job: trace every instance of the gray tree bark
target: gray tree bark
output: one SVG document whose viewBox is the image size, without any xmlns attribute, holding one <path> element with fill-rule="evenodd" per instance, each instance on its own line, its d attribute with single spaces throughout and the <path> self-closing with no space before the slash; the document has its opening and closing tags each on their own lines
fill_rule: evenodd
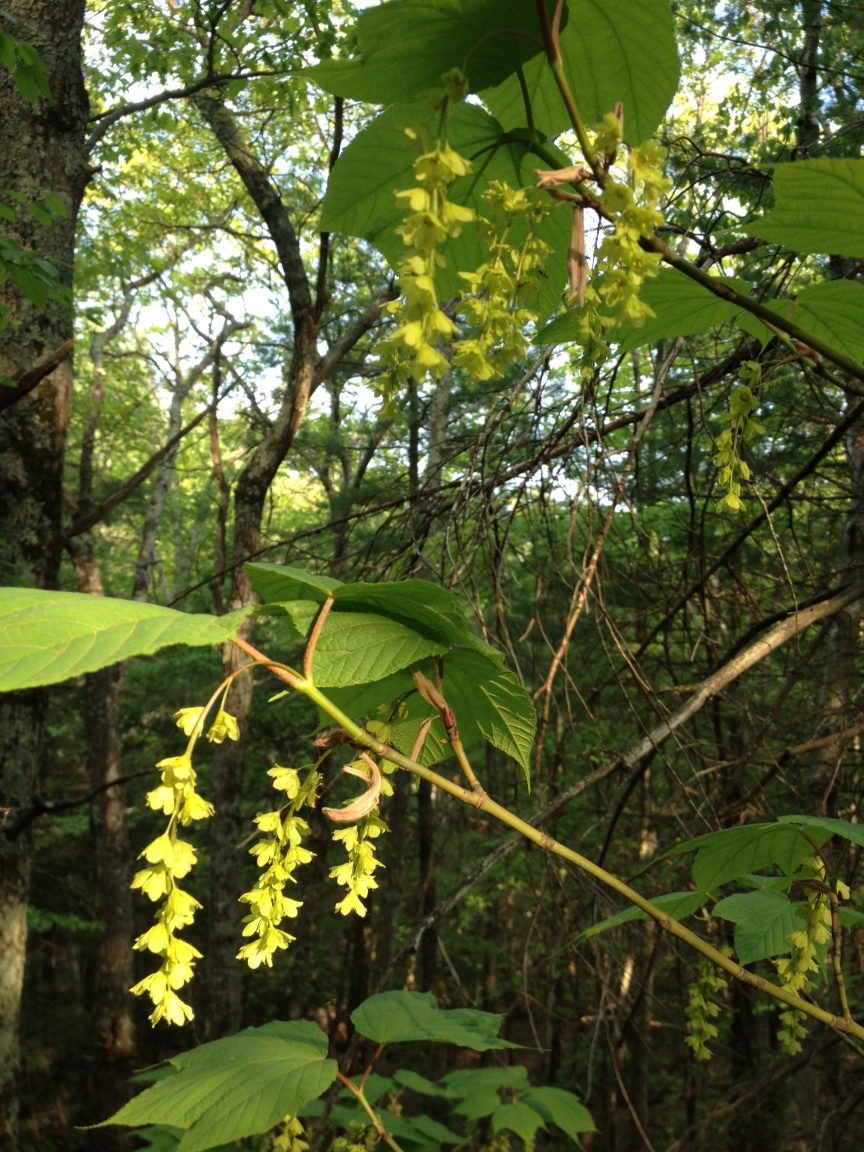
<svg viewBox="0 0 864 1152">
<path fill-rule="evenodd" d="M 15 223 L 5 227 L 19 245 L 54 264 L 65 286 L 71 288 L 76 218 L 89 174 L 83 147 L 88 106 L 82 75 L 80 40 L 85 0 L 6 0 L 3 11 L 14 19 L 15 35 L 35 46 L 47 70 L 52 99 L 39 98 L 34 107 L 21 97 L 6 71 L 0 68 L 0 193 L 13 190 L 21 199 Z M 28 393 L 4 409 L 0 423 L 0 582 L 46 588 L 55 584 L 62 551 L 61 480 L 71 398 L 71 365 L 67 356 Z M 18 1024 L 26 942 L 26 912 L 29 884 L 31 845 L 29 830 L 13 839 L 0 835 L 0 1150 L 12 1152 L 18 1148 Z M 42 743 L 44 702 L 40 692 L 0 696 L 0 820 L 8 820 L 33 800 Z M 41 309 L 26 301 L 9 281 L 0 288 L 0 300 L 9 310 L 9 324 L 0 334 L 0 376 L 17 379 L 72 340 L 72 314 L 53 300 Z M 32 219 L 29 209 L 48 192 L 63 198 L 68 214 L 43 226 Z"/>
</svg>

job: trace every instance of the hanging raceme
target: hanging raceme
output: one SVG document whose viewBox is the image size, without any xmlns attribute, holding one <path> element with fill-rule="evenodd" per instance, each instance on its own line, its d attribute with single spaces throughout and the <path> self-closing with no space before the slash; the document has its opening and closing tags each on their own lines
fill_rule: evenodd
<svg viewBox="0 0 864 1152">
<path fill-rule="evenodd" d="M 169 817 L 168 828 L 140 853 L 148 865 L 133 877 L 132 888 L 139 888 L 154 902 L 162 901 L 155 917 L 156 923 L 135 941 L 135 950 L 150 952 L 161 958 L 161 967 L 134 986 L 132 992 L 137 995 L 148 995 L 155 1006 L 149 1020 L 155 1025 L 161 1018 L 178 1025 L 193 1018 L 192 1009 L 176 993 L 193 977 L 195 961 L 202 957 L 198 949 L 176 936 L 179 930 L 190 925 L 200 904 L 176 883 L 187 875 L 197 860 L 194 846 L 178 839 L 178 825 L 188 826 L 195 821 L 210 818 L 214 808 L 198 794 L 195 787 L 197 777 L 191 762 L 194 746 L 203 729 L 207 708 L 181 709 L 175 716 L 178 725 L 189 738 L 186 753 L 160 761 L 156 766 L 161 772 L 161 785 L 147 794 L 146 803 L 153 810 L 160 811 Z M 239 736 L 235 718 L 220 708 L 206 736 L 209 740 L 220 743 L 227 737 L 236 740 Z"/>
<path fill-rule="evenodd" d="M 249 850 L 262 872 L 252 889 L 239 897 L 240 902 L 250 905 L 250 913 L 244 917 L 243 937 L 256 936 L 255 940 L 243 946 L 236 956 L 254 969 L 263 963 L 272 967 L 272 957 L 277 950 L 286 948 L 296 938 L 279 928 L 285 918 L 296 918 L 303 903 L 284 896 L 285 885 L 290 881 L 296 883 L 294 873 L 297 867 L 310 862 L 315 854 L 302 846 L 302 840 L 310 835 L 309 823 L 296 814 L 304 807 L 313 808 L 321 776 L 314 767 L 308 769 L 301 782 L 299 770 L 276 766 L 268 770 L 274 789 L 285 794 L 289 802 L 276 811 L 256 815 L 254 822 L 266 838 L 257 841 Z"/>
<path fill-rule="evenodd" d="M 801 866 L 807 891 L 805 901 L 797 905 L 797 914 L 803 926 L 787 936 L 792 949 L 789 956 L 774 960 L 782 988 L 799 995 L 807 995 L 815 986 L 810 973 L 821 974 L 825 949 L 832 937 L 831 926 L 832 922 L 830 899 L 825 885 L 826 873 L 823 861 L 816 856 L 803 860 Z M 801 1012 L 788 1007 L 779 1014 L 780 1026 L 776 1035 L 782 1048 L 792 1056 L 802 1051 L 801 1041 L 806 1037 L 805 1018 Z"/>
</svg>

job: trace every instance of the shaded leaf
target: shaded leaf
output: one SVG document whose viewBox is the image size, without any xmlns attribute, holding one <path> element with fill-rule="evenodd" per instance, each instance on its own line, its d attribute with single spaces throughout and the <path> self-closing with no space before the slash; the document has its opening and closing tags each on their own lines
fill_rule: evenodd
<svg viewBox="0 0 864 1152">
<path fill-rule="evenodd" d="M 704 893 L 688 891 L 668 893 L 651 898 L 652 904 L 675 919 L 681 920 L 694 913 L 705 904 L 706 898 Z M 583 941 L 626 923 L 650 918 L 642 910 L 634 906 L 630 906 L 615 914 L 585 929 L 576 936 L 576 941 Z"/>
<path fill-rule="evenodd" d="M 334 599 L 333 612 L 371 610 L 411 628 L 427 639 L 449 646 L 463 646 L 475 649 L 497 665 L 503 664 L 503 655 L 469 630 L 463 602 L 454 594 L 429 581 L 409 580 L 394 582 L 345 584 L 331 578 L 312 576 L 298 569 L 272 564 L 248 564 L 246 568 L 253 586 L 266 602 L 258 611 L 262 614 L 286 613 L 290 615 L 301 635 L 305 635 L 303 620 L 311 624 L 312 615 L 292 605 L 304 602 L 320 605 L 330 596 Z"/>
<path fill-rule="evenodd" d="M 351 1020 L 359 1032 L 377 1043 L 390 1043 L 417 1040 L 450 1043 L 477 1051 L 520 1047 L 497 1036 L 503 1016 L 470 1009 L 437 1009 L 431 994 L 425 993 L 392 991 L 374 996 L 363 1002 L 351 1015 Z"/>
<path fill-rule="evenodd" d="M 589 127 L 601 120 L 620 101 L 624 106 L 624 139 L 633 146 L 653 136 L 677 90 L 680 70 L 672 15 L 667 0 L 584 0 L 570 0 L 569 21 L 559 40 L 565 75 L 583 119 Z M 537 55 L 522 66 L 535 127 L 550 138 L 572 127 L 544 54 Z M 505 129 L 521 128 L 527 123 L 524 102 L 518 77 L 512 74 L 494 89 L 482 92 L 483 100 Z"/>
<path fill-rule="evenodd" d="M 537 1129 L 546 1127 L 544 1118 L 527 1103 L 523 1099 L 512 1102 L 499 1103 L 491 1115 L 492 1128 L 494 1133 L 504 1130 L 512 1131 L 522 1139 L 528 1149 L 532 1149 Z"/>
<path fill-rule="evenodd" d="M 521 0 L 393 0 L 389 3 L 362 11 L 355 26 L 360 52 L 356 60 L 324 62 L 306 71 L 306 76 L 332 94 L 378 104 L 400 103 L 441 87 L 441 75 L 458 66 L 466 75 L 472 92 L 499 82 L 520 64 L 542 50 L 535 5 Z"/>
<path fill-rule="evenodd" d="M 859 846 L 864 848 L 864 826 L 839 819 L 827 817 L 815 817 L 799 815 L 780 816 L 777 822 L 796 826 L 820 846 L 828 837 L 836 835 Z"/>
<path fill-rule="evenodd" d="M 327 1057 L 328 1039 L 315 1024 L 307 1021 L 275 1022 L 200 1046 L 169 1061 L 179 1073 L 142 1092 L 103 1124 L 141 1125 L 146 1124 L 167 1124 L 184 1130 L 177 1152 L 202 1152 L 223 1143 L 268 1131 L 290 1113 L 297 1113 L 306 1103 L 321 1095 L 337 1077 L 338 1065 Z"/>
<path fill-rule="evenodd" d="M 576 1142 L 580 1144 L 575 1138 L 577 1133 L 597 1131 L 591 1115 L 575 1094 L 560 1088 L 549 1086 L 530 1089 L 524 1098 L 534 1108 Z"/>
<path fill-rule="evenodd" d="M 736 893 L 718 902 L 712 910 L 712 914 L 735 923 L 735 950 L 741 965 L 789 952 L 788 934 L 802 926 L 794 905 L 783 893 L 766 889 L 744 893 Z"/>
<path fill-rule="evenodd" d="M 773 866 L 778 868 L 787 878 L 792 878 L 802 861 L 813 853 L 813 847 L 799 831 L 788 823 L 751 825 L 721 830 L 686 842 L 673 849 L 674 854 L 696 850 L 692 871 L 693 884 L 700 890 L 708 892 L 742 875 Z M 828 839 L 831 832 L 814 830 L 813 840 L 820 845 Z"/>
<path fill-rule="evenodd" d="M 536 732 L 536 714 L 531 699 L 513 674 L 505 669 L 495 669 L 473 652 L 462 651 L 449 654 L 444 664 L 444 692 L 455 714 L 464 743 L 468 742 L 476 728 L 482 738 L 518 762 L 528 778 L 530 767 L 529 759 Z"/>
<path fill-rule="evenodd" d="M 413 164 L 419 152 L 405 134 L 405 126 L 422 127 L 431 143 L 436 139 L 439 128 L 438 117 L 421 104 L 388 108 L 366 126 L 343 151 L 330 176 L 320 227 L 364 238 L 376 246 L 395 269 L 403 261 L 406 251 L 403 239 L 393 229 L 404 213 L 393 193 L 414 186 Z M 528 141 L 505 135 L 497 121 L 475 104 L 459 104 L 452 111 L 447 120 L 447 140 L 456 151 L 472 160 L 474 172 L 455 181 L 448 195 L 453 202 L 470 206 L 482 217 L 489 213 L 481 194 L 491 180 L 502 180 L 517 188 L 534 184 L 538 158 L 529 151 Z M 570 240 L 571 214 L 566 205 L 550 205 L 550 212 L 536 228 L 537 235 L 551 247 L 546 279 L 542 281 L 538 306 L 542 320 L 559 306 L 566 283 L 566 255 Z M 468 224 L 457 238 L 449 240 L 442 250 L 448 264 L 436 272 L 436 286 L 440 299 L 458 295 L 463 286 L 456 271 L 476 268 L 489 256 L 478 228 Z M 529 224 L 519 217 L 508 232 L 508 242 L 518 248 L 527 234 Z M 563 153 L 559 157 L 561 165 L 569 163 Z"/>
<path fill-rule="evenodd" d="M 395 1082 L 419 1094 L 439 1098 L 444 1098 L 446 1094 L 439 1085 L 416 1072 L 409 1069 L 399 1069 L 394 1074 L 393 1078 Z"/>
</svg>

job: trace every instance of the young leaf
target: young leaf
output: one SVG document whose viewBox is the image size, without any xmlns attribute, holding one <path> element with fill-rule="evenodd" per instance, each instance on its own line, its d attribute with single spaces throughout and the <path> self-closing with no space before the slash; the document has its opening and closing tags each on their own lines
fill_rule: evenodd
<svg viewBox="0 0 864 1152">
<path fill-rule="evenodd" d="M 571 0 L 568 6 L 570 20 L 560 35 L 560 46 L 565 76 L 586 125 L 597 123 L 621 101 L 624 112 L 624 139 L 633 146 L 653 136 L 678 88 L 679 64 L 672 13 L 666 0 L 580 0 Z M 535 127 L 551 139 L 572 126 L 545 56 L 541 53 L 525 64 L 523 70 Z M 518 76 L 511 75 L 494 89 L 482 92 L 482 99 L 507 131 L 525 126 L 525 104 Z"/>
<path fill-rule="evenodd" d="M 795 906 L 784 893 L 768 889 L 734 894 L 718 902 L 712 910 L 712 914 L 735 923 L 735 949 L 740 964 L 746 964 L 785 953 L 789 951 L 788 934 L 801 927 L 801 922 L 796 913 Z"/>
<path fill-rule="evenodd" d="M 141 1093 L 101 1125 L 167 1124 L 182 1129 L 185 1133 L 178 1146 L 178 1152 L 203 1152 L 218 1145 L 268 1131 L 290 1113 L 295 1115 L 306 1103 L 321 1095 L 335 1079 L 339 1065 L 327 1057 L 328 1040 L 318 1027 L 309 1021 L 272 1022 L 201 1046 L 169 1061 L 179 1072 Z"/>
<path fill-rule="evenodd" d="M 652 904 L 675 919 L 681 920 L 691 915 L 705 904 L 707 896 L 703 893 L 687 891 L 668 893 L 651 898 Z M 630 906 L 607 918 L 581 931 L 576 938 L 576 942 L 583 941 L 626 923 L 648 919 L 647 914 L 635 906 Z"/>
<path fill-rule="evenodd" d="M 173 645 L 204 646 L 224 643 L 235 635 L 246 610 L 222 617 L 188 614 L 155 605 L 68 592 L 43 591 L 23 588 L 1 588 L 0 593 L 0 691 L 9 691 L 61 682 L 135 656 L 148 655 Z"/>
<path fill-rule="evenodd" d="M 858 257 L 864 256 L 864 159 L 830 159 L 824 158 L 775 165 L 773 173 L 775 209 L 744 229 L 746 233 L 803 253 L 831 254 Z"/>
<path fill-rule="evenodd" d="M 522 1099 L 581 1146 L 576 1137 L 577 1133 L 597 1131 L 589 1112 L 574 1094 L 563 1089 L 549 1086 L 530 1089 Z"/>
<path fill-rule="evenodd" d="M 493 1133 L 505 1130 L 513 1132 L 522 1139 L 527 1150 L 533 1147 L 536 1133 L 539 1128 L 545 1128 L 544 1118 L 527 1103 L 523 1099 L 518 1101 L 499 1103 L 492 1113 L 491 1120 Z"/>
<path fill-rule="evenodd" d="M 504 1017 L 482 1011 L 463 1009 L 442 1010 L 437 1008 L 430 993 L 392 991 L 374 996 L 363 1002 L 350 1016 L 354 1026 L 366 1037 L 380 1044 L 416 1040 L 449 1043 L 479 1051 L 515 1048 L 519 1046 L 496 1036 Z"/>
</svg>

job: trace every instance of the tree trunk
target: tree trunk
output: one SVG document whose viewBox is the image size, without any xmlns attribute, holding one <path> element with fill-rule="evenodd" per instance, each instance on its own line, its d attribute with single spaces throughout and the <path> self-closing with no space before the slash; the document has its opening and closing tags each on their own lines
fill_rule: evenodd
<svg viewBox="0 0 864 1152">
<path fill-rule="evenodd" d="M 5 69 L 0 70 L 0 192 L 13 191 L 20 199 L 15 223 L 4 226 L 16 243 L 55 265 L 65 286 L 71 288 L 76 218 L 89 173 L 83 148 L 88 107 L 82 76 L 80 40 L 85 0 L 6 0 L 3 12 L 13 20 L 14 35 L 34 45 L 46 68 L 53 99 L 40 98 L 33 107 L 19 94 Z M 4 410 L 0 424 L 0 581 L 44 588 L 55 585 L 61 554 L 61 480 L 71 398 L 71 367 L 67 358 L 26 395 Z M 31 840 L 27 831 L 13 841 L 0 836 L 0 1149 L 7 1152 L 17 1148 L 17 1085 L 19 1004 L 24 965 Z M 36 784 L 44 705 L 41 693 L 24 693 L 3 697 L 0 703 L 0 810 L 7 818 L 31 802 Z M 71 340 L 73 333 L 72 314 L 53 300 L 40 310 L 24 299 L 9 281 L 0 288 L 0 301 L 8 310 L 8 325 L 0 334 L 0 377 L 15 378 Z M 47 226 L 34 222 L 29 209 L 48 192 L 63 198 L 67 209 L 66 219 L 56 218 Z"/>
</svg>

